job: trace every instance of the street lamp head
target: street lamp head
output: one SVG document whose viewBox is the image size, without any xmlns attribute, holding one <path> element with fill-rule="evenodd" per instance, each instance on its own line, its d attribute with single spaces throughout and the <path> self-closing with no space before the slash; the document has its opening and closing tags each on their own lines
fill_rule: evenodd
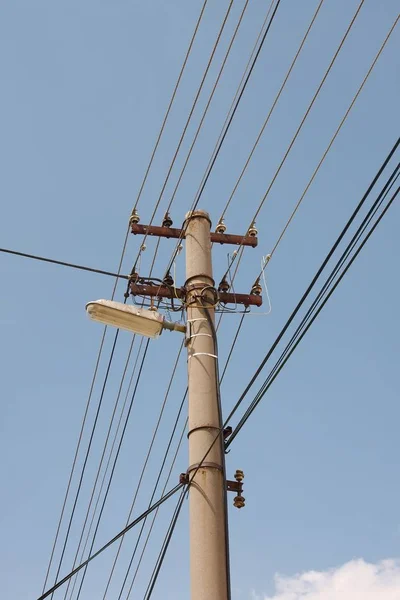
<svg viewBox="0 0 400 600">
<path fill-rule="evenodd" d="M 86 310 L 90 318 L 93 320 L 138 334 L 146 337 L 155 338 L 161 334 L 163 329 L 176 330 L 185 333 L 186 329 L 184 325 L 167 322 L 162 315 L 156 311 L 144 309 L 104 299 L 90 302 L 86 306 Z"/>
</svg>

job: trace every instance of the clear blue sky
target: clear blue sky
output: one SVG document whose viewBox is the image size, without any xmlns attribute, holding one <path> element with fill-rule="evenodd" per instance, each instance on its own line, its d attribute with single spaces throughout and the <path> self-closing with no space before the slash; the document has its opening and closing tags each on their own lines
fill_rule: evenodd
<svg viewBox="0 0 400 600">
<path fill-rule="evenodd" d="M 400 556 L 399 482 L 398 273 L 400 207 L 395 205 L 233 446 L 228 458 L 228 472 L 244 469 L 246 509 L 230 512 L 233 599 L 240 600 L 275 595 L 274 575 L 334 569 L 357 557 L 372 563 Z M 135 0 L 13 0 L 0 3 L 0 76 L 1 246 L 114 271 L 117 267 L 127 222 L 202 3 L 198 1 L 142 2 Z M 0 257 L 2 286 L 0 328 L 2 365 L 0 436 L 1 448 L 0 545 L 2 597 L 14 600 L 35 600 L 41 591 L 102 332 L 102 328 L 86 319 L 85 302 L 110 297 L 113 281 L 108 278 L 4 255 Z M 224 412 L 232 406 L 263 357 L 398 135 L 400 32 L 397 28 L 267 271 L 273 309 L 271 315 L 247 319 L 222 389 Z M 270 250 L 397 14 L 396 0 L 367 1 L 257 222 L 260 244 L 257 250 L 248 249 L 235 288 L 247 293 L 259 269 L 261 256 Z M 356 0 L 327 0 L 226 218 L 230 232 L 243 234 L 356 8 Z M 216 222 L 316 7 L 316 0 L 282 0 L 282 4 L 200 204 Z M 180 340 L 168 334 L 151 344 L 96 547 L 123 527 Z M 193 198 L 267 9 L 267 0 L 252 0 L 171 213 L 176 224 L 180 223 Z M 143 224 L 148 222 L 228 3 L 210 0 L 179 94 L 139 206 Z M 110 376 L 72 539 L 76 542 L 131 338 L 126 332 L 120 338 Z M 186 504 L 153 598 L 188 598 L 188 527 Z M 186 383 L 186 366 L 182 359 L 134 514 L 145 509 Z M 236 2 L 177 165 L 182 164 L 226 48 L 244 2 Z M 132 598 L 142 597 L 172 511 L 172 503 L 163 507 Z M 91 565 L 81 598 L 101 598 L 113 553 L 109 551 Z M 220 354 L 223 363 L 240 317 L 227 315 L 220 330 Z M 116 596 L 137 535 L 132 531 L 127 538 L 111 597 Z M 93 401 L 98 401 L 113 337 L 109 331 Z M 154 274 L 161 276 L 174 244 L 164 240 Z M 130 237 L 123 271 L 129 272 L 141 241 Z M 227 247 L 217 247 L 214 256 L 215 278 L 225 270 Z M 175 169 L 156 221 L 160 221 L 179 173 Z M 187 466 L 185 442 L 171 484 Z M 140 270 L 148 271 L 155 241 L 150 240 Z M 62 574 L 68 570 L 75 548 L 70 544 Z M 184 281 L 183 255 L 176 266 L 180 285 Z"/>
</svg>

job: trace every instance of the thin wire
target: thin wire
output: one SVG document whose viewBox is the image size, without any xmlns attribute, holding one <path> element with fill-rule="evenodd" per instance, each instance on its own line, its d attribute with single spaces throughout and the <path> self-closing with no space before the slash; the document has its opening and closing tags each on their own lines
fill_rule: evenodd
<svg viewBox="0 0 400 600">
<path fill-rule="evenodd" d="M 129 280 L 129 276 L 93 268 L 57 260 L 21 252 L 9 249 L 0 248 L 0 252 L 27 258 L 44 262 L 72 268 L 85 271 L 109 276 L 120 279 Z"/>
<path fill-rule="evenodd" d="M 271 26 L 280 3 L 280 0 L 278 1 L 267 27 L 266 24 L 274 3 L 274 0 L 270 4 L 264 21 L 249 60 L 246 66 L 244 73 L 225 121 L 205 172 L 196 195 L 197 200 L 197 204 L 201 196 L 208 179 L 232 121 L 236 111 L 260 53 Z M 260 38 L 262 38 L 257 50 L 256 48 Z M 265 27 L 264 35 L 262 33 Z"/>
<path fill-rule="evenodd" d="M 99 502 L 104 488 L 105 482 L 115 445 L 117 440 L 128 399 L 131 390 L 134 374 L 135 374 L 141 351 L 144 340 L 144 338 L 142 337 L 133 367 L 129 383 L 126 392 L 123 404 L 110 451 L 97 499 L 83 548 L 81 553 L 80 562 L 82 562 L 92 529 Z M 76 562 L 80 547 L 81 545 L 82 535 L 77 550 L 72 568 L 76 567 Z M 77 578 L 75 578 L 70 598 L 73 596 L 77 580 Z M 65 593 L 64 600 L 67 596 L 72 579 L 70 579 Z M 128 364 L 130 353 L 128 354 L 127 364 Z M 135 338 L 133 335 L 132 348 Z M 122 381 L 121 383 L 120 390 L 122 386 Z M 83 527 L 82 536 L 84 531 Z"/>
<path fill-rule="evenodd" d="M 149 226 L 153 223 L 157 210 L 162 200 L 164 192 L 168 182 L 177 157 L 186 134 L 190 122 L 209 70 L 228 18 L 230 12 L 233 5 L 233 0 L 230 0 L 228 8 L 210 56 L 208 62 L 207 66 L 198 89 L 190 111 L 176 149 L 158 198 L 154 209 L 150 219 Z M 140 249 L 134 265 L 136 265 L 142 251 Z M 146 232 L 143 238 L 142 247 L 147 238 L 148 233 Z"/>
<path fill-rule="evenodd" d="M 129 600 L 130 595 L 138 572 L 150 537 L 158 514 L 158 509 L 156 509 L 142 550 L 134 575 L 133 579 L 130 586 L 126 600 Z M 168 475 L 161 494 L 163 496 L 167 487 L 169 483 L 172 472 L 174 466 L 179 452 L 188 423 L 188 419 L 186 419 L 185 423 L 182 429 L 181 435 L 172 461 Z"/>
<path fill-rule="evenodd" d="M 118 329 L 115 335 L 110 357 L 108 364 L 100 398 L 97 408 L 95 418 L 92 429 L 84 461 L 82 468 L 78 486 L 75 497 L 68 525 L 56 574 L 55 581 L 57 581 L 61 568 L 67 546 L 72 524 L 81 490 L 84 476 L 96 428 L 100 411 L 104 397 L 105 388 L 107 383 L 112 362 L 119 333 Z"/>
<path fill-rule="evenodd" d="M 348 36 L 365 0 L 361 0 L 353 17 L 329 65 L 327 70 L 318 87 L 308 108 L 299 125 L 293 138 L 266 192 L 263 197 L 257 210 L 252 220 L 254 222 L 257 218 L 266 199 L 275 181 L 301 130 L 329 74 Z"/>
<path fill-rule="evenodd" d="M 157 422 L 155 427 L 153 433 L 147 453 L 142 469 L 127 519 L 128 524 L 135 506 L 137 497 L 141 486 L 144 475 L 153 447 L 160 425 L 173 382 L 184 345 L 184 342 L 182 342 L 175 362 L 169 382 L 159 414 Z M 124 538 L 123 536 L 120 541 L 114 561 L 111 570 L 103 597 L 104 599 L 107 594 L 114 572 L 120 553 Z M 154 494 L 150 502 L 151 505 Z M 122 587 L 123 590 L 124 585 Z"/>
<path fill-rule="evenodd" d="M 197 22 L 182 66 L 166 113 L 159 133 L 147 168 L 134 205 L 135 210 L 137 207 L 151 167 L 163 133 L 171 109 L 186 66 L 202 19 L 208 0 L 205 0 L 203 5 Z"/>
<path fill-rule="evenodd" d="M 174 200 L 191 155 L 209 108 L 215 92 L 223 72 L 232 47 L 235 40 L 249 2 L 249 0 L 246 0 L 235 29 L 233 33 L 224 58 L 207 103 L 195 134 L 186 159 L 179 176 L 170 201 L 167 208 L 168 213 Z"/>
<path fill-rule="evenodd" d="M 167 551 L 182 507 L 185 496 L 185 490 L 184 487 L 179 498 L 172 518 L 169 527 L 162 547 L 155 567 L 152 574 L 150 582 L 145 593 L 145 600 L 148 600 L 151 596 L 159 574 Z"/>
<path fill-rule="evenodd" d="M 335 132 L 328 145 L 304 190 L 299 199 L 287 222 L 271 251 L 270 256 L 272 257 L 278 246 L 285 234 L 299 207 L 315 178 L 318 172 L 333 144 L 339 132 L 346 120 L 357 99 L 369 77 L 389 39 L 399 20 L 400 16 L 398 16 L 389 31 L 358 89 Z M 269 261 L 265 265 L 260 274 L 264 271 Z"/>
<path fill-rule="evenodd" d="M 137 518 L 97 551 L 82 563 L 38 598 L 37 600 L 44 600 L 76 574 L 82 569 L 88 566 L 88 564 L 103 552 L 122 536 L 135 526 L 160 506 L 184 486 L 180 483 L 172 489 L 164 496 L 162 497 L 148 509 Z"/>
<path fill-rule="evenodd" d="M 164 468 L 175 433 L 179 420 L 184 404 L 187 394 L 187 389 L 181 402 L 175 422 L 174 427 L 169 440 L 160 469 L 158 475 L 149 503 L 150 506 L 153 500 Z M 133 561 L 145 526 L 146 520 L 144 520 L 135 545 L 124 579 L 118 598 L 121 598 Z M 128 596 L 130 592 L 129 589 Z M 131 586 L 132 588 L 133 581 Z"/>
<path fill-rule="evenodd" d="M 138 375 L 125 421 L 124 425 L 111 472 L 109 480 L 98 518 L 92 542 L 90 548 L 89 555 L 92 551 L 97 534 L 106 502 L 113 478 L 116 466 L 124 437 L 135 398 L 148 350 L 150 339 L 148 339 L 146 343 Z M 87 566 L 86 564 L 80 584 L 76 600 L 79 599 L 85 577 L 87 570 Z"/>
<path fill-rule="evenodd" d="M 219 220 L 222 220 L 225 216 L 227 210 L 230 205 L 240 183 L 244 175 L 256 149 L 275 108 L 284 89 L 294 67 L 307 39 L 308 36 L 317 17 L 324 0 L 320 0 L 320 1 L 310 23 L 286 75 L 272 105 L 256 139 L 256 140 L 242 170 L 236 182 L 229 198 L 222 212 Z"/>
<path fill-rule="evenodd" d="M 226 445 L 228 447 L 244 425 L 278 375 L 302 339 L 318 316 L 324 306 L 331 296 L 350 267 L 353 263 L 368 240 L 399 193 L 400 188 L 399 186 L 392 196 L 385 208 L 380 215 L 339 277 L 307 325 L 293 346 L 294 335 L 272 371 L 273 375 L 269 376 L 242 418 Z M 292 346 L 290 350 L 282 360 L 282 357 L 287 351 L 291 344 Z M 303 327 L 303 322 L 299 328 Z"/>
</svg>

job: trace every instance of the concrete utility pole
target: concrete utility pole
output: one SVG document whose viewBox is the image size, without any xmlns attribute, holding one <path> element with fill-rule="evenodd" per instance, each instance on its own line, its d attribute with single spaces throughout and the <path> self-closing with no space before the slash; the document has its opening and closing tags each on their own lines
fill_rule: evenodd
<svg viewBox="0 0 400 600">
<path fill-rule="evenodd" d="M 212 274 L 210 227 L 211 223 L 208 213 L 199 210 L 186 215 L 186 278 L 188 325 L 189 452 L 188 478 L 194 477 L 189 489 L 191 579 L 191 600 L 228 600 L 228 556 L 225 506 L 226 486 L 224 468 L 222 436 L 219 436 L 222 424 L 217 389 L 216 351 L 212 326 L 210 322 L 214 323 L 215 285 Z M 201 462 L 201 467 L 195 472 Z M 208 451 L 206 459 L 202 462 Z"/>
<path fill-rule="evenodd" d="M 254 222 L 244 235 L 225 234 L 226 226 L 222 219 L 218 222 L 215 232 L 211 232 L 211 223 L 209 214 L 199 209 L 186 214 L 185 226 L 181 229 L 173 228 L 171 216 L 167 212 L 161 226 L 139 224 L 140 218 L 135 209 L 130 218 L 131 231 L 135 235 L 155 236 L 181 240 L 186 238 L 186 281 L 184 287 L 177 287 L 168 271 L 162 282 L 144 278 L 138 273 L 131 273 L 130 292 L 133 296 L 171 299 L 171 304 L 178 297 L 187 309 L 187 321 L 186 336 L 188 352 L 189 424 L 189 469 L 180 475 L 180 482 L 189 485 L 191 578 L 191 600 L 229 600 L 230 593 L 226 499 L 227 491 L 236 493 L 233 503 L 237 508 L 243 508 L 245 501 L 242 492 L 243 471 L 236 470 L 235 481 L 226 480 L 224 469 L 224 445 L 223 436 L 229 436 L 233 429 L 229 426 L 221 433 L 222 420 L 217 377 L 216 335 L 214 326 L 215 306 L 219 304 L 240 304 L 245 307 L 262 305 L 261 288 L 258 280 L 253 284 L 250 294 L 232 293 L 224 275 L 217 289 L 212 275 L 211 244 L 230 244 L 239 247 L 257 247 L 257 232 Z"/>
</svg>

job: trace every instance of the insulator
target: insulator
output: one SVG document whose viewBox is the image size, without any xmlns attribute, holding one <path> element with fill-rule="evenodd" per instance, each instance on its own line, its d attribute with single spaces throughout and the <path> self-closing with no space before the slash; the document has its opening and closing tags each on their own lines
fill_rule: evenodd
<svg viewBox="0 0 400 600">
<path fill-rule="evenodd" d="M 224 234 L 227 228 L 225 224 L 223 219 L 220 219 L 216 227 L 216 233 L 220 234 Z"/>
<path fill-rule="evenodd" d="M 136 209 L 134 208 L 132 211 L 129 221 L 130 226 L 131 225 L 134 224 L 138 224 L 140 221 L 140 217 Z"/>
<path fill-rule="evenodd" d="M 221 292 L 225 293 L 229 291 L 230 287 L 230 286 L 228 282 L 225 277 L 221 280 L 221 281 L 218 287 L 218 291 Z"/>
<path fill-rule="evenodd" d="M 235 475 L 234 473 L 235 480 L 239 482 L 243 481 L 244 477 L 244 474 L 242 470 L 236 470 Z"/>
<path fill-rule="evenodd" d="M 163 280 L 166 285 L 171 287 L 172 286 L 174 285 L 174 281 L 170 273 L 167 273 Z"/>
<path fill-rule="evenodd" d="M 262 287 L 260 284 L 259 280 L 257 280 L 253 285 L 251 289 L 251 295 L 255 295 L 260 296 L 262 292 Z"/>
<path fill-rule="evenodd" d="M 242 496 L 235 496 L 233 501 L 233 505 L 237 508 L 239 509 L 244 507 L 245 505 L 245 498 Z"/>
<path fill-rule="evenodd" d="M 251 237 L 256 237 L 258 233 L 258 231 L 256 227 L 255 226 L 255 220 L 251 225 L 249 229 L 248 230 L 247 235 Z"/>
<path fill-rule="evenodd" d="M 164 215 L 164 218 L 162 224 L 163 227 L 167 227 L 169 228 L 172 226 L 173 222 L 168 212 Z"/>
</svg>

